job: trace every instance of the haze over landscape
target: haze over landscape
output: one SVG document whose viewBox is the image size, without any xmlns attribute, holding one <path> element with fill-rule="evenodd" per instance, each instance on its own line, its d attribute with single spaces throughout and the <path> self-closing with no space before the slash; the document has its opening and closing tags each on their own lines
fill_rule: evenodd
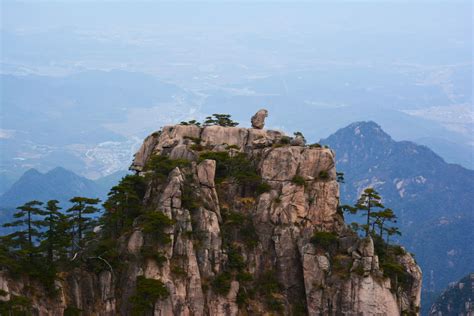
<svg viewBox="0 0 474 316">
<path fill-rule="evenodd" d="M 438 294 L 451 282 L 455 282 L 473 271 L 474 257 L 471 251 L 474 185 L 474 142 L 472 1 L 398 1 L 234 2 L 70 1 L 1 1 L 0 114 L 0 221 L 4 222 L 15 206 L 28 200 L 54 198 L 65 202 L 70 194 L 106 198 L 107 191 L 125 174 L 145 137 L 165 126 L 195 119 L 201 121 L 213 113 L 228 113 L 243 127 L 250 127 L 250 118 L 258 109 L 265 108 L 270 112 L 264 128 L 278 130 L 290 134 L 301 131 L 309 144 L 319 142 L 335 149 L 337 169 L 345 173 L 346 183 L 341 185 L 341 203 L 353 203 L 367 185 L 377 188 L 399 217 L 403 235 L 398 240 L 416 254 L 423 271 L 424 298 L 430 293 Z M 434 295 L 421 306 L 425 314 L 433 302 Z"/>
<path fill-rule="evenodd" d="M 382 6 L 374 3 L 246 3 L 211 3 L 93 2 L 23 2 L 3 1 L 1 35 L 2 42 L 1 77 L 2 92 L 1 163 L 3 183 L 10 183 L 31 167 L 46 171 L 60 165 L 93 179 L 126 168 L 138 144 L 147 133 L 172 122 L 193 118 L 201 119 L 211 113 L 232 113 L 235 118 L 244 122 L 257 108 L 266 107 L 272 112 L 267 125 L 290 132 L 300 128 L 308 139 L 316 141 L 355 121 L 373 119 L 397 140 L 412 140 L 429 146 L 447 160 L 472 169 L 473 137 L 472 84 L 472 33 L 469 2 L 449 3 L 384 2 Z"/>
</svg>

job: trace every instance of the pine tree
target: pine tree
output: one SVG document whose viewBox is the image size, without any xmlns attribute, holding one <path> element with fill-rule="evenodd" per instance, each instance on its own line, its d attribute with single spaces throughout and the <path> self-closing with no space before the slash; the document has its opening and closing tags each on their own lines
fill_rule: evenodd
<svg viewBox="0 0 474 316">
<path fill-rule="evenodd" d="M 231 119 L 231 115 L 227 114 L 214 114 L 211 116 L 206 117 L 206 119 L 204 123 L 204 126 L 217 125 L 225 127 L 234 127 L 240 124 L 236 122 Z"/>
<path fill-rule="evenodd" d="M 386 244 L 388 245 L 389 243 L 389 239 L 391 236 L 396 235 L 401 236 L 401 234 L 400 230 L 396 227 L 388 227 L 384 228 L 384 230 L 387 234 Z"/>
<path fill-rule="evenodd" d="M 82 247 L 84 235 L 85 232 L 90 229 L 93 223 L 93 219 L 89 217 L 85 217 L 84 215 L 90 215 L 99 212 L 99 208 L 95 207 L 100 201 L 99 199 L 95 199 L 83 197 L 75 197 L 69 200 L 74 205 L 66 211 L 71 214 L 73 229 L 73 244 L 77 238 L 77 242 L 76 247 Z"/>
<path fill-rule="evenodd" d="M 104 205 L 106 212 L 104 215 L 103 221 L 108 225 L 104 225 L 109 227 L 113 236 L 119 235 L 123 229 L 132 225 L 134 220 L 141 212 L 142 207 L 141 202 L 145 192 L 145 186 L 142 177 L 135 175 L 128 175 L 122 179 L 118 185 L 113 187 L 109 193 L 108 198 Z"/>
<path fill-rule="evenodd" d="M 40 230 L 44 224 L 39 217 L 44 215 L 44 211 L 38 207 L 44 203 L 34 200 L 16 208 L 20 211 L 14 213 L 13 217 L 18 219 L 12 222 L 4 224 L 3 227 L 19 227 L 19 230 L 9 235 L 10 244 L 13 248 L 20 249 L 31 257 L 35 250 L 34 245 L 41 235 Z"/>
<path fill-rule="evenodd" d="M 397 217 L 394 213 L 390 208 L 389 208 L 384 209 L 384 210 L 376 212 L 372 212 L 371 216 L 374 219 L 372 225 L 372 232 L 376 231 L 375 230 L 375 226 L 379 227 L 378 228 L 380 237 L 383 238 L 383 231 L 384 233 L 386 227 L 385 225 L 389 223 L 396 223 L 397 221 Z"/>
<path fill-rule="evenodd" d="M 371 188 L 366 188 L 358 200 L 355 206 L 355 211 L 356 213 L 360 211 L 365 212 L 366 220 L 366 224 L 362 226 L 364 227 L 366 237 L 368 237 L 371 231 L 371 219 L 373 218 L 372 214 L 376 209 L 385 208 L 381 202 L 381 197 L 375 189 Z"/>
<path fill-rule="evenodd" d="M 44 226 L 47 228 L 43 235 L 42 247 L 45 249 L 48 262 L 52 263 L 56 257 L 64 260 L 67 255 L 67 250 L 71 244 L 70 236 L 68 232 L 70 227 L 69 217 L 59 211 L 62 209 L 58 206 L 59 201 L 55 200 L 51 200 L 46 203 L 45 211 Z"/>
</svg>

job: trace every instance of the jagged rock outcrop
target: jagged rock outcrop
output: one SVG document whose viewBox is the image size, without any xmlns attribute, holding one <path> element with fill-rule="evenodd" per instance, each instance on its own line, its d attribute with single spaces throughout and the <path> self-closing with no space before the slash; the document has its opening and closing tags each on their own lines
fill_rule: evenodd
<svg viewBox="0 0 474 316">
<path fill-rule="evenodd" d="M 383 273 L 372 239 L 361 239 L 344 224 L 342 215 L 338 212 L 339 188 L 336 180 L 335 153 L 327 148 L 308 147 L 301 143 L 290 145 L 282 132 L 262 130 L 265 113 L 252 120 L 253 129 L 232 127 L 184 125 L 168 126 L 146 138 L 130 167 L 146 179 L 147 187 L 143 207 L 154 212 L 161 212 L 171 219 L 173 224 L 166 230 L 170 243 L 159 243 L 153 235 L 145 230 L 138 217 L 131 231 L 124 233 L 118 242 L 118 251 L 126 259 L 116 272 L 104 267 L 100 272 L 79 268 L 67 272 L 57 281 L 58 295 L 54 299 L 28 293 L 31 286 L 27 280 L 18 281 L 4 273 L 0 275 L 0 289 L 8 293 L 31 296 L 33 309 L 40 315 L 61 315 L 68 306 L 81 309 L 84 315 L 130 315 L 133 310 L 133 298 L 139 276 L 162 282 L 169 295 L 153 302 L 149 315 L 168 315 L 399 315 L 403 312 L 416 313 L 419 305 L 421 272 L 409 253 L 400 254 L 399 261 L 408 280 L 403 287 L 397 285 Z M 177 166 L 164 178 L 152 178 L 153 172 L 147 166 L 156 155 L 189 161 L 189 164 Z M 329 246 L 313 240 L 316 232 L 328 235 L 335 239 Z M 162 257 L 142 255 L 150 249 Z M 221 157 L 215 153 L 227 153 Z M 0 298 L 8 301 L 8 295 Z"/>
</svg>

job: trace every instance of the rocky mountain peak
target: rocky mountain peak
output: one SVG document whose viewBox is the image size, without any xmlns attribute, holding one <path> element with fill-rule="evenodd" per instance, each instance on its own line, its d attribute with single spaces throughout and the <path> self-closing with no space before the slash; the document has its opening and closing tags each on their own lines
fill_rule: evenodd
<svg viewBox="0 0 474 316">
<path fill-rule="evenodd" d="M 372 121 L 362 121 L 358 122 L 355 122 L 351 124 L 344 128 L 340 129 L 330 137 L 336 139 L 345 139 L 346 141 L 359 142 L 366 141 L 366 139 L 371 139 L 374 145 L 385 145 L 390 144 L 393 140 L 378 124 Z"/>
<path fill-rule="evenodd" d="M 131 167 L 137 174 L 134 179 L 145 184 L 143 199 L 129 227 L 115 240 L 117 256 L 121 257 L 120 268 L 111 269 L 115 262 L 90 272 L 85 266 L 68 273 L 60 287 L 62 301 L 56 305 L 33 302 L 51 315 L 60 314 L 62 307 L 71 305 L 89 314 L 112 315 L 120 314 L 127 315 L 137 310 L 136 300 L 143 301 L 144 284 L 160 289 L 160 294 L 143 305 L 149 315 L 312 315 L 331 314 L 398 315 L 404 313 L 416 313 L 420 300 L 421 271 L 410 254 L 400 248 L 387 267 L 386 257 L 379 257 L 380 247 L 370 238 L 363 239 L 344 224 L 343 216 L 339 211 L 339 186 L 336 180 L 335 155 L 333 150 L 319 146 L 307 146 L 301 141 L 296 142 L 282 132 L 257 128 L 247 128 L 183 123 L 165 127 L 147 137 L 135 157 Z M 0 275 L 1 288 L 21 292 L 22 285 Z"/>
</svg>

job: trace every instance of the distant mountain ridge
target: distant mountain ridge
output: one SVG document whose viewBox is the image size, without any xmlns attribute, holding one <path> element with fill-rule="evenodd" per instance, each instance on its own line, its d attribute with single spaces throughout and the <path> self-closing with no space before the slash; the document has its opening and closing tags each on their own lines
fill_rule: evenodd
<svg viewBox="0 0 474 316">
<path fill-rule="evenodd" d="M 450 282 L 457 280 L 471 271 L 474 264 L 474 254 L 470 243 L 474 238 L 472 227 L 474 198 L 474 171 L 462 167 L 458 165 L 446 163 L 443 159 L 427 147 L 406 141 L 395 142 L 376 122 L 357 122 L 339 130 L 328 138 L 321 140 L 321 144 L 326 144 L 336 151 L 336 162 L 338 170 L 345 173 L 345 183 L 340 187 L 342 203 L 353 204 L 362 190 L 370 186 L 375 187 L 382 195 L 386 206 L 393 208 L 399 218 L 399 225 L 403 234 L 401 238 L 404 245 L 414 253 L 424 273 L 425 290 L 439 291 Z M 429 287 L 431 280 L 434 286 Z"/>
<path fill-rule="evenodd" d="M 31 200 L 39 200 L 45 202 L 54 198 L 64 203 L 74 196 L 83 196 L 104 199 L 107 195 L 110 188 L 119 181 L 121 177 L 125 175 L 127 171 L 120 171 L 106 177 L 94 181 L 78 175 L 71 171 L 61 167 L 57 167 L 45 173 L 42 173 L 35 169 L 30 169 L 23 174 L 0 198 L 0 206 L 3 208 L 13 208 Z"/>
</svg>

